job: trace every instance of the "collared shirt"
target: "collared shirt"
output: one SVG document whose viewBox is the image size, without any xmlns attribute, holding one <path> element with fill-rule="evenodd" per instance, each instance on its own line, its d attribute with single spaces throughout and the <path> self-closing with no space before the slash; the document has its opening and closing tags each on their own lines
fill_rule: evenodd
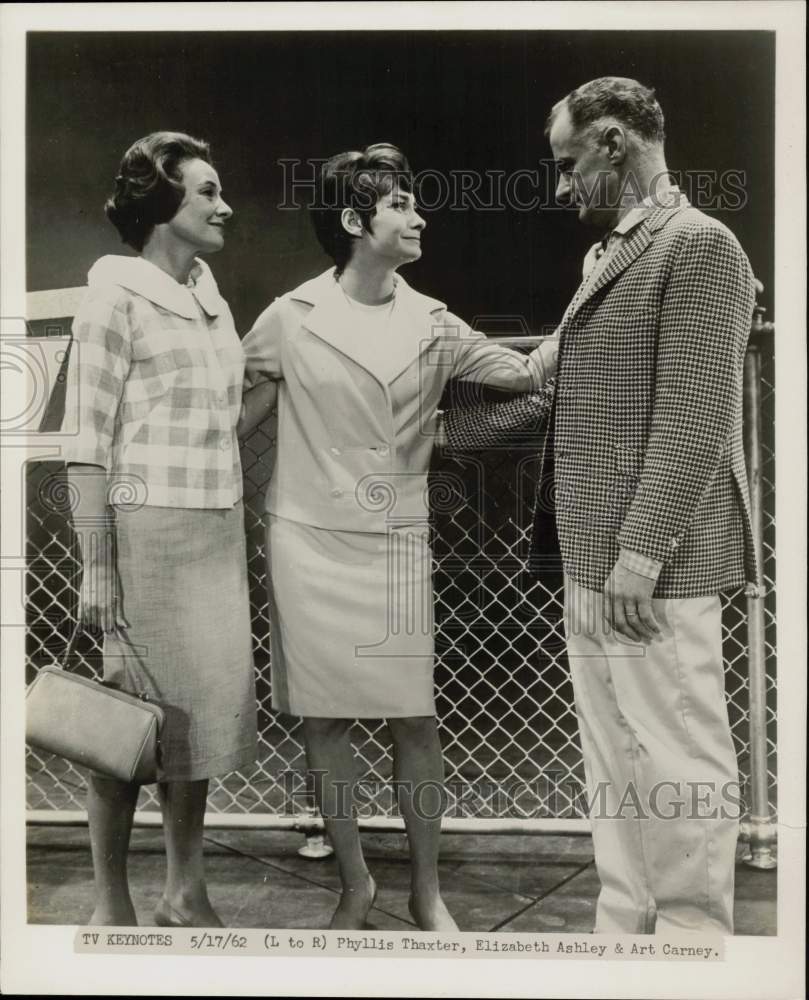
<svg viewBox="0 0 809 1000">
<path fill-rule="evenodd" d="M 591 247 L 585 256 L 582 269 L 583 278 L 589 282 L 594 280 L 605 267 L 620 246 L 626 236 L 664 202 L 666 203 L 676 195 L 680 195 L 680 189 L 675 185 L 669 185 L 664 188 L 658 188 L 654 195 L 647 196 L 639 205 L 632 208 L 602 240 Z"/>
<path fill-rule="evenodd" d="M 241 407 L 244 357 L 231 314 L 207 265 L 197 259 L 185 287 L 157 266 L 139 257 L 105 256 L 89 272 L 87 294 L 74 319 L 67 389 L 65 427 L 79 427 L 63 448 L 65 461 L 98 465 L 108 470 L 110 502 L 132 502 L 155 506 L 194 508 L 231 508 L 242 497 L 242 478 L 236 427 Z"/>
</svg>

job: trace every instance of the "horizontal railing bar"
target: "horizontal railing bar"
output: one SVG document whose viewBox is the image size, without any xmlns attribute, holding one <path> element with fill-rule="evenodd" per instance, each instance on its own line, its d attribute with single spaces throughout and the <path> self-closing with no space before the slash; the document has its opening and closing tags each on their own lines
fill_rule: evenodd
<svg viewBox="0 0 809 1000">
<path fill-rule="evenodd" d="M 586 836 L 590 834 L 590 825 L 587 819 L 484 819 L 473 817 L 446 817 L 442 822 L 442 833 L 471 833 L 483 835 L 539 834 Z M 209 829 L 292 830 L 308 833 L 324 829 L 322 818 L 315 816 L 280 816 L 269 814 L 209 813 L 205 813 L 205 827 Z M 87 814 L 80 810 L 29 810 L 25 816 L 29 826 L 87 826 Z M 358 819 L 360 830 L 371 832 L 404 832 L 404 825 L 401 817 L 370 817 Z M 161 827 L 162 819 L 159 811 L 138 810 L 135 814 L 135 826 L 146 828 Z"/>
</svg>

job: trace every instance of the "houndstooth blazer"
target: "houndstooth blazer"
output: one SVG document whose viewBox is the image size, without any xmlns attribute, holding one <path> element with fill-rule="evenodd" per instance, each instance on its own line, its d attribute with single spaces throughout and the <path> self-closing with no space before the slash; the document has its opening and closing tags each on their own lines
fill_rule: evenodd
<svg viewBox="0 0 809 1000">
<path fill-rule="evenodd" d="M 532 435 L 543 440 L 540 485 L 552 469 L 552 487 L 538 490 L 532 548 L 542 550 L 548 525 L 557 532 L 565 572 L 585 587 L 601 591 L 623 547 L 663 563 L 654 596 L 672 598 L 708 595 L 758 581 L 743 447 L 742 372 L 754 301 L 754 279 L 746 255 L 727 227 L 692 208 L 683 197 L 677 205 L 657 207 L 628 235 L 602 272 L 579 288 L 559 326 L 560 350 L 556 379 L 540 392 L 444 414 L 448 450 L 509 446 Z"/>
</svg>

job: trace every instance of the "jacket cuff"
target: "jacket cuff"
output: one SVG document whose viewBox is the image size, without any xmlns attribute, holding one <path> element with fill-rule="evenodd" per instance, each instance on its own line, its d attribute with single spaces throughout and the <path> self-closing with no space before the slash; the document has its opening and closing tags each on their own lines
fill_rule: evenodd
<svg viewBox="0 0 809 1000">
<path fill-rule="evenodd" d="M 653 580 L 657 580 L 662 569 L 663 563 L 635 551 L 621 547 L 619 554 L 618 563 L 625 569 L 649 579 Z"/>
</svg>

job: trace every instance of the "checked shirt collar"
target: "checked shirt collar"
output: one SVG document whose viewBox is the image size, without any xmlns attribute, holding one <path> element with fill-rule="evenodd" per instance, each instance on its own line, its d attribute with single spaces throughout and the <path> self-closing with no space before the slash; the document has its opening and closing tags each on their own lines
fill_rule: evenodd
<svg viewBox="0 0 809 1000">
<path fill-rule="evenodd" d="M 182 285 L 157 266 L 141 257 L 114 255 L 108 255 L 99 259 L 93 266 L 88 275 L 88 285 L 116 284 L 140 295 L 157 305 L 186 319 L 197 319 L 199 315 L 198 304 L 209 317 L 217 317 L 221 311 L 221 302 L 218 287 L 206 263 L 196 257 L 187 285 Z"/>
</svg>

